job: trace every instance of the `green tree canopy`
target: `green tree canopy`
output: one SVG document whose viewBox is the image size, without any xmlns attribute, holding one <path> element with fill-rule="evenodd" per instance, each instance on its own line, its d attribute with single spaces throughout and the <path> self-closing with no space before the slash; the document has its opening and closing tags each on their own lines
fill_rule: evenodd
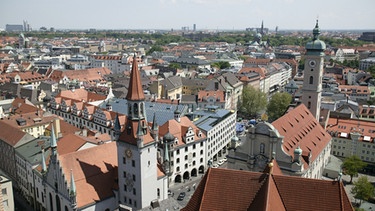
<svg viewBox="0 0 375 211">
<path fill-rule="evenodd" d="M 354 155 L 349 157 L 348 157 L 344 160 L 343 167 L 344 173 L 350 176 L 350 183 L 352 183 L 353 176 L 357 176 L 358 175 L 358 171 L 364 168 L 367 164 L 361 160 L 358 156 Z"/>
<path fill-rule="evenodd" d="M 181 69 L 181 65 L 177 63 L 170 63 L 168 67 L 177 69 Z"/>
<path fill-rule="evenodd" d="M 351 193 L 355 195 L 353 196 L 358 199 L 360 199 L 360 205 L 363 199 L 364 200 L 368 200 L 369 198 L 374 196 L 374 187 L 368 180 L 367 176 L 362 176 L 358 178 L 358 180 L 353 183 L 354 185 L 352 189 L 351 188 Z"/>
<path fill-rule="evenodd" d="M 146 55 L 149 55 L 155 51 L 157 51 L 162 52 L 163 50 L 163 48 L 161 46 L 157 45 L 153 46 L 146 52 Z"/>
<path fill-rule="evenodd" d="M 267 104 L 267 98 L 266 94 L 258 90 L 251 86 L 245 86 L 243 90 L 242 96 L 242 100 L 240 104 L 239 112 L 244 115 L 248 117 L 256 117 L 260 112 L 266 108 Z"/>
<path fill-rule="evenodd" d="M 228 68 L 230 67 L 230 63 L 226 61 L 218 61 L 220 62 L 216 62 L 212 64 L 211 65 L 211 66 L 219 68 L 219 69 L 223 69 Z"/>
<path fill-rule="evenodd" d="M 292 97 L 289 93 L 285 92 L 281 93 L 277 93 L 273 95 L 272 96 L 268 104 L 267 108 L 267 112 L 270 120 L 275 120 L 282 116 L 289 105 L 291 103 Z"/>
</svg>

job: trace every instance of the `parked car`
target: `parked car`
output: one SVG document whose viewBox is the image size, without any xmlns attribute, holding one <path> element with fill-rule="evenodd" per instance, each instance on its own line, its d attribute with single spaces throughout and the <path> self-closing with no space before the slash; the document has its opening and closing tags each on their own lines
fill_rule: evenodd
<svg viewBox="0 0 375 211">
<path fill-rule="evenodd" d="M 217 164 L 220 166 L 220 165 L 224 164 L 224 160 L 219 160 Z"/>
<path fill-rule="evenodd" d="M 185 198 L 186 194 L 185 192 L 181 192 L 177 198 L 177 200 L 181 201 Z"/>
<path fill-rule="evenodd" d="M 227 161 L 227 157 L 224 157 L 223 160 L 225 163 Z"/>
<path fill-rule="evenodd" d="M 220 166 L 218 164 L 214 164 L 213 163 L 212 168 L 218 168 Z"/>
</svg>

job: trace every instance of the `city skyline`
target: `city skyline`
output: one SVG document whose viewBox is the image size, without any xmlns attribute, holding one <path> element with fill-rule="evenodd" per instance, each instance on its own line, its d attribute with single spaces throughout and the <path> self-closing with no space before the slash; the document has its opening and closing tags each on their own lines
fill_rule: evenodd
<svg viewBox="0 0 375 211">
<path fill-rule="evenodd" d="M 53 2 L 45 0 L 36 0 L 32 1 L 22 0 L 3 0 L 0 10 L 0 28 L 5 28 L 5 24 L 22 24 L 26 19 L 34 30 L 44 27 L 62 29 L 153 29 L 178 30 L 185 26 L 192 30 L 195 23 L 197 30 L 229 30 L 233 29 L 240 30 L 258 27 L 264 22 L 264 27 L 274 30 L 277 26 L 279 30 L 290 30 L 297 29 L 304 30 L 313 28 L 316 19 L 319 19 L 319 24 L 322 30 L 348 30 L 375 29 L 375 13 L 371 10 L 375 5 L 373 0 L 360 0 L 356 5 L 363 6 L 359 9 L 354 9 L 352 0 L 344 0 L 339 2 L 319 0 L 307 3 L 303 1 L 291 0 L 273 0 L 269 1 L 251 0 L 160 0 L 126 1 L 112 0 L 104 2 L 95 0 L 91 1 L 76 1 L 70 0 Z"/>
</svg>

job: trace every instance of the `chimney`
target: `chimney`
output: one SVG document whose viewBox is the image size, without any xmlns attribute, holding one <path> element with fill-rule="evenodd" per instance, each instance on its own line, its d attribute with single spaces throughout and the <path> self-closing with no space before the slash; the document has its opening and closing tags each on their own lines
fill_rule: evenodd
<svg viewBox="0 0 375 211">
<path fill-rule="evenodd" d="M 219 82 L 215 82 L 215 90 L 218 90 L 219 86 Z"/>
<path fill-rule="evenodd" d="M 55 130 L 55 133 L 58 138 L 62 137 L 60 123 L 60 119 L 58 118 L 56 118 L 54 123 L 55 127 L 54 126 Z"/>
<path fill-rule="evenodd" d="M 83 129 L 82 130 L 82 135 L 83 137 L 87 137 L 87 129 L 85 128 Z"/>
</svg>

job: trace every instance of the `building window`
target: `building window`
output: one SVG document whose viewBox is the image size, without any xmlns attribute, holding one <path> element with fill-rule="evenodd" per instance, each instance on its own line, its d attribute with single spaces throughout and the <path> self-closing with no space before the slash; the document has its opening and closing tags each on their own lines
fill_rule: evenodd
<svg viewBox="0 0 375 211">
<path fill-rule="evenodd" d="M 133 188 L 133 195 L 136 195 L 136 190 L 137 189 Z"/>
<path fill-rule="evenodd" d="M 135 160 L 132 160 L 132 166 L 135 167 Z"/>
<path fill-rule="evenodd" d="M 134 174 L 131 176 L 133 176 L 133 180 L 135 183 L 136 179 L 136 178 Z"/>
<path fill-rule="evenodd" d="M 177 155 L 181 154 L 180 153 L 180 150 L 178 148 L 177 150 Z"/>
<path fill-rule="evenodd" d="M 4 188 L 2 190 L 2 195 L 7 195 L 7 190 L 8 189 Z"/>
<path fill-rule="evenodd" d="M 188 147 L 185 147 L 185 152 L 189 151 L 188 150 Z"/>
<path fill-rule="evenodd" d="M 311 102 L 309 100 L 308 105 L 308 109 L 312 108 L 311 107 Z"/>
<path fill-rule="evenodd" d="M 176 163 L 179 163 L 180 161 L 180 159 L 178 157 L 176 160 Z"/>
<path fill-rule="evenodd" d="M 262 143 L 260 145 L 260 154 L 264 154 L 265 152 L 265 145 L 266 144 Z"/>
<path fill-rule="evenodd" d="M 123 157 L 123 164 L 126 164 L 126 159 L 127 158 Z"/>
<path fill-rule="evenodd" d="M 189 159 L 188 158 L 187 154 L 186 156 L 185 154 L 185 160 Z"/>
<path fill-rule="evenodd" d="M 313 76 L 310 76 L 309 80 L 309 84 L 313 84 Z"/>
</svg>

